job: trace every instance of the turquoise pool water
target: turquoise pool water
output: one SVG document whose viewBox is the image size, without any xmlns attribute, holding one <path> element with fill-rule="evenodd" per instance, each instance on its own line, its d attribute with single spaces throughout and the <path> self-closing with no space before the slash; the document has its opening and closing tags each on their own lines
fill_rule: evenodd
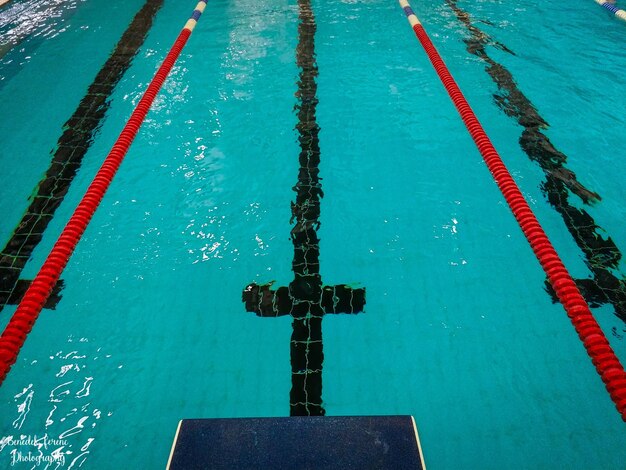
<svg viewBox="0 0 626 470">
<path fill-rule="evenodd" d="M 323 405 L 327 415 L 412 414 L 416 419 L 429 469 L 579 468 L 620 469 L 626 461 L 626 430 L 562 308 L 545 290 L 543 273 L 395 1 L 314 1 L 321 186 L 319 269 L 325 284 L 366 288 L 365 313 L 327 316 L 323 321 Z M 211 1 L 62 277 L 65 284 L 55 310 L 44 309 L 0 393 L 0 467 L 10 467 L 18 452 L 34 452 L 34 445 L 13 443 L 21 436 L 56 438 L 40 455 L 64 457 L 60 468 L 164 468 L 179 418 L 289 416 L 291 317 L 261 318 L 245 311 L 241 292 L 250 283 L 286 286 L 294 279 L 291 210 L 298 178 L 297 85 L 298 3 L 285 1 Z M 623 142 L 626 52 L 621 47 L 626 28 L 591 0 L 577 0 L 565 10 L 533 0 L 523 3 L 426 0 L 412 5 L 574 277 L 594 281 L 608 273 L 624 285 L 624 263 L 609 249 L 588 257 L 560 213 L 584 210 L 618 250 L 626 250 Z M 116 1 L 47 2 L 55 14 L 44 17 L 0 58 L 0 241 L 9 243 L 57 149 L 63 129 L 145 0 Z M 19 276 L 26 281 L 34 276 L 194 5 L 164 0 L 136 56 L 111 92 L 109 105 L 62 200 Z M 524 129 L 519 120 L 536 112 L 545 122 L 538 129 L 567 160 L 547 173 L 519 142 Z M 626 361 L 625 324 L 618 316 L 619 302 L 597 298 L 593 310 L 622 362 Z M 506 107 L 493 98 L 512 86 L 484 56 L 505 68 L 531 107 Z M 546 174 L 570 185 L 564 206 L 549 203 Z M 15 10 L 31 3 L 14 0 L 0 10 L 2 38 L 17 23 Z M 602 197 L 599 202 L 584 204 L 563 167 L 574 173 L 580 185 Z M 16 308 L 9 303 L 0 313 L 2 327 Z M 32 468 L 37 462 L 15 462 L 14 468 Z"/>
</svg>

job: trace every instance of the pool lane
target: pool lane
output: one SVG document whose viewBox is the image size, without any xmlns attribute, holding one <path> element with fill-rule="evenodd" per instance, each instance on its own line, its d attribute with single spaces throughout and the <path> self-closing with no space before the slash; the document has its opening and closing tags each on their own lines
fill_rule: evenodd
<svg viewBox="0 0 626 470">
<path fill-rule="evenodd" d="M 290 345 L 292 376 L 292 388 L 290 394 L 290 416 L 321 416 L 326 413 L 322 403 L 322 366 L 323 362 L 322 317 L 327 314 L 356 314 L 362 312 L 365 304 L 365 288 L 352 288 L 346 285 L 324 286 L 320 274 L 318 229 L 320 225 L 320 203 L 323 196 L 319 166 L 320 162 L 319 125 L 316 118 L 316 108 L 318 103 L 316 78 L 319 72 L 315 59 L 315 35 L 317 27 L 310 0 L 299 0 L 298 43 L 296 49 L 296 61 L 300 70 L 297 94 L 298 102 L 296 106 L 298 121 L 296 126 L 300 147 L 298 180 L 294 188 L 297 200 L 291 204 L 293 226 L 290 236 L 295 250 L 292 265 L 294 280 L 286 287 L 271 290 L 272 283 L 261 285 L 253 283 L 244 288 L 243 297 L 247 311 L 262 317 L 274 317 L 289 315 L 293 317 L 293 329 Z"/>
<path fill-rule="evenodd" d="M 50 166 L 35 190 L 31 203 L 0 254 L 0 311 L 7 305 L 13 305 L 19 303 L 31 282 L 20 279 L 21 273 L 36 247 L 41 241 L 45 231 L 68 191 L 96 134 L 99 130 L 110 104 L 110 97 L 142 45 L 153 23 L 154 17 L 163 4 L 163 0 L 147 0 L 143 7 L 137 13 L 120 39 L 108 60 L 103 65 L 73 114 L 64 125 L 64 130 L 57 143 Z M 59 281 L 52 296 L 46 304 L 46 308 L 54 308 L 60 297 L 63 281 Z"/>
<path fill-rule="evenodd" d="M 459 7 L 456 0 L 445 0 L 461 23 L 466 27 L 471 36 L 464 40 L 468 52 L 482 60 L 486 65 L 485 69 L 500 91 L 494 95 L 495 102 L 506 115 L 516 120 L 523 130 L 519 140 L 520 146 L 530 159 L 538 164 L 546 175 L 546 182 L 540 187 L 549 203 L 561 216 L 570 234 L 585 256 L 586 264 L 594 277 L 590 279 L 577 279 L 576 284 L 592 307 L 609 304 L 613 306 L 616 316 L 626 323 L 626 280 L 618 278 L 613 272 L 618 269 L 622 254 L 610 236 L 603 236 L 607 233 L 585 209 L 576 207 L 569 202 L 569 191 L 579 197 L 584 204 L 588 205 L 601 200 L 600 195 L 584 187 L 578 180 L 574 172 L 565 167 L 567 156 L 558 150 L 545 133 L 549 125 L 534 105 L 518 87 L 510 71 L 490 57 L 486 51 L 487 46 L 492 46 L 504 52 L 515 55 L 509 48 L 495 41 L 472 23 L 470 14 Z M 555 303 L 559 300 L 547 280 L 545 284 Z"/>
</svg>

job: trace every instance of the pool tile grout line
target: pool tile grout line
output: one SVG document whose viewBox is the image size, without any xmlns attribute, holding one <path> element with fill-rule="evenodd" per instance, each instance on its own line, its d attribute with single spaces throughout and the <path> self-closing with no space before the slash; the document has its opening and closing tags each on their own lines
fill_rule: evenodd
<svg viewBox="0 0 626 470">
<path fill-rule="evenodd" d="M 163 4 L 163 0 L 148 0 L 135 16 L 121 37 L 112 53 L 98 73 L 70 119 L 65 123 L 63 132 L 58 141 L 50 166 L 43 179 L 36 188 L 35 195 L 20 222 L 4 248 L 0 253 L 0 311 L 6 306 L 19 303 L 31 282 L 20 279 L 21 273 L 36 247 L 42 239 L 44 232 L 64 198 L 82 163 L 84 157 L 90 147 L 110 105 L 110 96 L 126 71 L 143 43 L 152 25 L 154 17 Z M 63 281 L 59 281 L 45 307 L 53 309 L 60 298 Z"/>
<path fill-rule="evenodd" d="M 316 78 L 318 70 L 315 60 L 315 40 L 316 27 L 315 18 L 309 0 L 298 0 L 299 11 L 298 42 L 296 50 L 296 61 L 300 70 L 297 93 L 298 103 L 296 107 L 298 122 L 296 126 L 300 147 L 298 180 L 294 188 L 296 199 L 291 205 L 292 219 L 291 239 L 294 247 L 294 257 L 292 263 L 294 279 L 289 286 L 271 290 L 272 283 L 261 285 L 253 283 L 245 288 L 242 296 L 247 311 L 262 317 L 275 317 L 289 315 L 293 317 L 290 351 L 292 374 L 292 387 L 290 393 L 290 416 L 318 416 L 326 414 L 322 402 L 322 366 L 323 360 L 322 319 L 325 314 L 356 314 L 362 312 L 365 304 L 365 288 L 352 288 L 346 285 L 324 286 L 320 275 L 319 260 L 319 239 L 317 233 L 320 223 L 320 202 L 323 195 L 319 174 L 320 152 L 318 135 L 320 128 L 316 120 L 317 92 Z"/>
<path fill-rule="evenodd" d="M 578 208 L 571 205 L 568 200 L 568 189 L 579 197 L 585 205 L 602 199 L 598 194 L 585 188 L 577 179 L 575 174 L 564 166 L 567 160 L 567 156 L 555 148 L 549 139 L 542 131 L 549 127 L 548 123 L 540 116 L 536 108 L 517 86 L 511 73 L 502 65 L 491 58 L 486 51 L 486 46 L 490 45 L 514 55 L 512 51 L 505 46 L 492 40 L 487 34 L 472 24 L 470 14 L 460 8 L 455 0 L 445 0 L 459 20 L 470 31 L 471 37 L 464 39 L 468 52 L 478 57 L 487 64 L 486 71 L 498 87 L 500 93 L 494 95 L 496 103 L 506 115 L 515 119 L 524 129 L 519 140 L 520 146 L 530 159 L 538 164 L 545 173 L 546 182 L 540 186 L 548 201 L 561 216 L 568 230 L 585 257 L 585 263 L 592 273 L 593 278 L 574 280 L 584 297 L 593 308 L 608 303 L 612 305 L 618 318 L 626 323 L 626 280 L 618 278 L 611 270 L 616 270 L 623 255 L 610 237 L 605 238 L 599 233 L 604 231 L 584 208 Z M 546 279 L 546 288 L 555 303 L 559 300 Z"/>
</svg>

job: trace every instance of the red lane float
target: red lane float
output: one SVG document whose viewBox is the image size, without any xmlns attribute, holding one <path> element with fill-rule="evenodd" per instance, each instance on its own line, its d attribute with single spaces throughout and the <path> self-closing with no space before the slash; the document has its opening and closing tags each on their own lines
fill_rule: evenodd
<svg viewBox="0 0 626 470">
<path fill-rule="evenodd" d="M 51 251 L 39 272 L 28 289 L 14 314 L 0 337 L 0 384 L 4 381 L 19 352 L 49 296 L 109 186 L 161 87 L 186 43 L 206 5 L 207 0 L 201 0 L 197 5 L 127 122 L 105 160 Z"/>
<path fill-rule="evenodd" d="M 572 278 L 566 269 L 518 187 L 495 149 L 433 44 L 406 0 L 399 1 L 418 39 L 422 45 L 488 167 L 545 272 L 560 301 L 563 305 L 577 332 L 603 381 L 623 420 L 626 421 L 626 373 Z"/>
</svg>

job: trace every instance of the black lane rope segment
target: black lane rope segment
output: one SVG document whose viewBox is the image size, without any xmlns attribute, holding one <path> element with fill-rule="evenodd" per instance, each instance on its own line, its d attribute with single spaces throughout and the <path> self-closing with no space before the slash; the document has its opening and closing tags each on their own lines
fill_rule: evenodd
<svg viewBox="0 0 626 470">
<path fill-rule="evenodd" d="M 36 247 L 42 239 L 44 232 L 64 198 L 81 165 L 83 159 L 101 125 L 110 104 L 110 96 L 142 45 L 151 27 L 156 14 L 163 4 L 163 0 L 148 0 L 135 16 L 121 37 L 112 53 L 98 73 L 70 119 L 66 122 L 53 154 L 51 164 L 44 177 L 35 190 L 35 195 L 20 222 L 0 254 L 0 311 L 7 305 L 14 305 L 19 303 L 30 284 L 29 280 L 20 279 L 21 273 Z M 60 292 L 64 283 L 61 279 L 57 284 L 45 307 L 54 309 L 60 298 Z"/>
<path fill-rule="evenodd" d="M 272 290 L 272 283 L 263 285 L 251 284 L 244 289 L 242 297 L 247 311 L 262 317 L 275 317 L 291 315 L 293 319 L 290 347 L 292 374 L 292 388 L 290 394 L 290 416 L 318 416 L 326 414 L 322 404 L 322 366 L 323 360 L 322 319 L 325 314 L 356 314 L 362 312 L 365 304 L 365 288 L 352 288 L 346 285 L 324 286 L 320 275 L 319 260 L 319 239 L 317 234 L 320 224 L 320 201 L 323 195 L 319 174 L 320 152 L 318 135 L 320 128 L 316 120 L 317 92 L 316 78 L 318 71 L 315 59 L 314 43 L 316 28 L 315 18 L 309 0 L 299 0 L 298 46 L 296 50 L 297 64 L 300 69 L 297 96 L 299 102 L 296 106 L 298 121 L 296 128 L 299 134 L 300 151 L 298 180 L 294 188 L 296 199 L 291 205 L 292 219 L 291 239 L 294 247 L 294 256 L 292 264 L 295 279 L 287 286 Z"/>
<path fill-rule="evenodd" d="M 578 196 L 585 205 L 602 199 L 597 193 L 586 188 L 578 181 L 574 172 L 565 167 L 567 156 L 555 148 L 543 131 L 549 127 L 548 123 L 540 116 L 536 108 L 517 86 L 511 73 L 487 54 L 486 47 L 491 46 L 514 55 L 512 51 L 505 46 L 492 40 L 487 34 L 472 24 L 470 14 L 459 7 L 456 0 L 445 0 L 457 17 L 470 33 L 470 37 L 464 39 L 468 52 L 476 56 L 486 63 L 486 70 L 498 88 L 498 93 L 493 95 L 497 104 L 507 116 L 514 118 L 523 129 L 519 142 L 520 146 L 530 159 L 538 164 L 544 172 L 547 180 L 540 186 L 549 203 L 561 215 L 568 230 L 585 256 L 585 262 L 592 274 L 592 278 L 575 280 L 586 301 L 594 308 L 608 303 L 614 307 L 615 313 L 622 321 L 626 322 L 626 280 L 618 278 L 613 271 L 618 269 L 622 254 L 609 235 L 606 239 L 601 233 L 605 231 L 598 226 L 590 214 L 583 208 L 574 207 L 569 201 L 569 191 Z M 546 288 L 555 303 L 559 300 L 547 280 Z"/>
</svg>

